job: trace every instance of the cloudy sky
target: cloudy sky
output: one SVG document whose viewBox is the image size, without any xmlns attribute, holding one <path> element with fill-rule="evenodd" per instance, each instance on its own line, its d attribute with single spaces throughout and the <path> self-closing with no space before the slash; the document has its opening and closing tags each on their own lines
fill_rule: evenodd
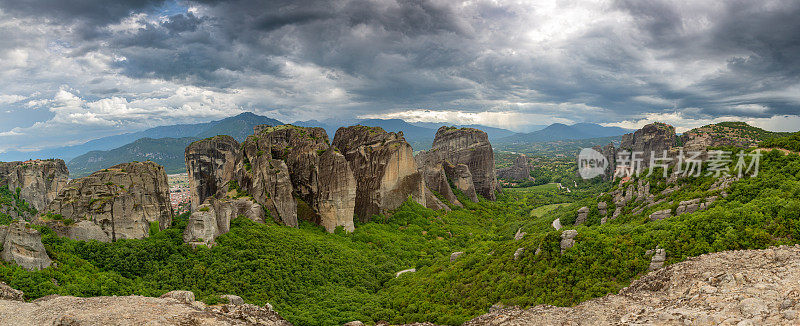
<svg viewBox="0 0 800 326">
<path fill-rule="evenodd" d="M 30 0 L 0 0 L 0 151 L 27 150 L 80 143 L 93 138 L 167 124 L 208 121 L 249 111 L 286 121 L 356 118 L 402 118 L 412 121 L 478 123 L 522 131 L 528 126 L 554 123 L 594 122 L 633 128 L 654 120 L 673 124 L 680 130 L 722 120 L 743 120 L 773 130 L 800 130 L 800 1 L 567 1 L 313 0 L 292 1 Z"/>
</svg>

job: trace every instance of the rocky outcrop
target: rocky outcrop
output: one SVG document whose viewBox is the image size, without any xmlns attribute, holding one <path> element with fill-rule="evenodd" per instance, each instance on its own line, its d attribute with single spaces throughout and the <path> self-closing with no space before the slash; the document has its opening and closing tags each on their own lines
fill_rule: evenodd
<svg viewBox="0 0 800 326">
<path fill-rule="evenodd" d="M 589 212 L 589 208 L 584 206 L 579 209 L 578 208 L 577 214 L 576 221 L 575 219 L 574 225 L 579 225 L 585 223 L 588 217 Z"/>
<path fill-rule="evenodd" d="M 8 262 L 14 262 L 25 269 L 30 270 L 38 270 L 49 267 L 52 262 L 46 252 L 41 240 L 41 234 L 36 230 L 30 227 L 29 223 L 22 221 L 16 221 L 7 226 L 0 226 L 0 244 L 2 244 L 2 253 L 0 253 L 1 258 Z"/>
<path fill-rule="evenodd" d="M 655 249 L 651 251 L 653 252 L 648 252 L 647 255 L 652 255 L 650 264 L 648 268 L 648 272 L 662 268 L 666 259 L 666 253 L 665 249 L 658 247 Z"/>
<path fill-rule="evenodd" d="M 526 248 L 523 247 L 516 249 L 513 255 L 514 260 L 518 260 L 523 256 L 525 249 Z"/>
<path fill-rule="evenodd" d="M 630 152 L 638 152 L 642 153 L 642 168 L 649 168 L 650 158 L 653 153 L 658 157 L 663 156 L 663 151 L 669 151 L 676 143 L 677 138 L 674 127 L 666 124 L 657 122 L 649 124 L 645 126 L 633 133 L 622 136 L 622 141 L 620 146 L 620 150 L 626 150 Z"/>
<path fill-rule="evenodd" d="M 497 173 L 497 177 L 502 179 L 511 180 L 533 180 L 530 174 L 533 168 L 528 157 L 524 154 L 520 154 L 513 162 L 512 166 L 498 170 Z"/>
<path fill-rule="evenodd" d="M 575 243 L 575 238 L 578 234 L 576 230 L 566 230 L 562 232 L 561 237 L 560 246 L 562 255 L 567 249 L 568 249 L 573 247 Z"/>
<path fill-rule="evenodd" d="M 432 147 L 425 155 L 433 155 L 435 162 L 447 162 L 456 166 L 461 164 L 465 165 L 470 173 L 476 192 L 485 198 L 491 200 L 495 200 L 495 192 L 501 190 L 496 176 L 493 150 L 486 133 L 477 129 L 467 128 L 441 127 L 437 132 Z"/>
<path fill-rule="evenodd" d="M 68 181 L 68 170 L 63 160 L 57 159 L 49 160 L 34 160 L 22 162 L 14 165 L 14 168 L 9 171 L 6 178 L 9 189 L 13 191 L 18 187 L 20 190 L 20 197 L 39 211 L 44 210 L 49 203 L 55 198 L 62 189 L 64 189 Z"/>
<path fill-rule="evenodd" d="M 184 232 L 184 242 L 191 244 L 193 246 L 201 245 L 212 246 L 215 244 L 214 240 L 220 235 L 227 233 L 230 229 L 230 222 L 238 216 L 243 216 L 255 222 L 264 223 L 264 211 L 262 206 L 247 197 L 218 199 L 211 197 L 195 210 L 190 217 Z"/>
<path fill-rule="evenodd" d="M 414 268 L 412 268 L 410 269 L 403 270 L 396 272 L 395 278 L 396 276 L 396 278 L 406 273 L 412 273 L 416 272 L 416 269 Z"/>
<path fill-rule="evenodd" d="M 291 324 L 267 306 L 261 307 L 249 304 L 228 304 L 209 306 L 197 301 L 186 302 L 171 297 L 159 298 L 136 296 L 123 296 L 82 298 L 67 296 L 49 296 L 32 302 L 0 300 L 0 324 L 23 326 L 54 325 L 178 325 L 215 326 L 230 325 L 291 326 Z"/>
<path fill-rule="evenodd" d="M 115 241 L 117 239 L 141 239 L 148 236 L 151 223 L 156 222 L 162 230 L 171 225 L 173 213 L 170 201 L 167 178 L 163 167 L 152 162 L 134 162 L 120 164 L 94 173 L 86 177 L 72 180 L 36 219 L 36 223 L 48 225 L 61 236 L 72 237 L 77 240 Z"/>
<path fill-rule="evenodd" d="M 602 216 L 606 216 L 607 214 L 607 208 L 608 206 L 606 202 L 598 202 L 597 206 L 599 214 Z"/>
<path fill-rule="evenodd" d="M 655 221 L 664 219 L 668 218 L 672 216 L 671 213 L 672 213 L 671 209 L 664 209 L 666 210 L 661 210 L 654 212 L 650 214 L 649 218 L 651 221 Z"/>
<path fill-rule="evenodd" d="M 457 260 L 460 256 L 464 254 L 464 252 L 452 252 L 450 256 L 450 262 L 453 262 Z"/>
<path fill-rule="evenodd" d="M 742 122 L 725 122 L 718 124 L 712 124 L 692 129 L 682 134 L 680 138 L 685 151 L 704 151 L 709 147 L 724 147 L 731 146 L 745 148 L 756 146 L 758 142 L 764 140 L 759 133 L 770 134 L 770 132 L 765 131 Z"/>
<path fill-rule="evenodd" d="M 333 145 L 347 160 L 355 178 L 356 184 L 355 215 L 363 222 L 369 221 L 372 215 L 380 214 L 399 207 L 409 197 L 425 206 L 425 185 L 422 174 L 418 169 L 410 146 L 403 137 L 402 133 L 389 133 L 378 127 L 352 126 L 338 129 L 334 138 Z"/>
<path fill-rule="evenodd" d="M 729 251 L 703 255 L 653 271 L 632 282 L 630 286 L 614 294 L 586 301 L 573 307 L 559 307 L 548 305 L 539 305 L 528 309 L 510 308 L 495 310 L 466 322 L 464 326 L 501 325 L 513 326 L 520 325 L 797 325 L 800 306 L 800 269 L 796 268 L 800 261 L 800 246 L 771 248 L 762 250 Z"/>
<path fill-rule="evenodd" d="M 22 165 L 23 162 L 19 161 L 12 162 L 0 162 L 0 187 L 8 185 L 8 177 L 12 172 L 12 171 L 16 170 L 17 166 Z"/>
</svg>

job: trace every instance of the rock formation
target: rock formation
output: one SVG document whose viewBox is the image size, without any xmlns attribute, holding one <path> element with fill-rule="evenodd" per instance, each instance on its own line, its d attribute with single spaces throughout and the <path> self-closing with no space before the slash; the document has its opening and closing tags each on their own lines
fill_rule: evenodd
<svg viewBox="0 0 800 326">
<path fill-rule="evenodd" d="M 513 162 L 512 166 L 498 170 L 497 173 L 497 177 L 502 179 L 511 180 L 533 180 L 530 174 L 533 169 L 528 157 L 524 154 L 520 154 Z"/>
<path fill-rule="evenodd" d="M 653 255 L 649 266 L 648 271 L 651 271 L 656 270 L 662 268 L 666 259 L 666 250 L 659 247 L 657 247 L 652 253 L 648 253 L 648 255 L 652 254 Z"/>
<path fill-rule="evenodd" d="M 642 158 L 641 167 L 643 169 L 649 167 L 651 155 L 655 154 L 657 158 L 663 156 L 663 151 L 669 151 L 676 143 L 677 138 L 674 127 L 663 123 L 652 123 L 645 126 L 633 133 L 622 136 L 622 141 L 620 146 L 620 150 L 626 150 L 630 152 L 638 152 L 642 153 L 641 160 Z"/>
<path fill-rule="evenodd" d="M 7 226 L 0 226 L 0 244 L 2 244 L 2 259 L 9 262 L 14 262 L 20 266 L 28 270 L 37 270 L 49 267 L 51 264 L 51 260 L 47 254 L 41 240 L 41 234 L 36 230 L 30 227 L 29 223 L 22 221 L 16 221 Z"/>
<path fill-rule="evenodd" d="M 576 221 L 575 219 L 574 225 L 579 225 L 585 223 L 587 219 L 589 212 L 589 208 L 584 206 L 579 209 L 578 208 L 577 214 Z"/>
<path fill-rule="evenodd" d="M 57 234 L 80 240 L 114 241 L 118 239 L 141 239 L 148 236 L 151 222 L 157 222 L 161 230 L 171 226 L 173 213 L 170 201 L 167 178 L 163 167 L 151 162 L 134 162 L 120 164 L 94 173 L 86 177 L 72 180 L 68 184 L 37 218 L 36 223 L 46 224 L 55 230 Z"/>
<path fill-rule="evenodd" d="M 492 147 L 485 132 L 471 128 L 440 127 L 437 132 L 432 147 L 425 155 L 433 155 L 433 158 L 426 159 L 435 162 L 447 162 L 453 165 L 458 169 L 458 165 L 462 164 L 466 166 L 470 174 L 476 192 L 488 200 L 495 200 L 495 192 L 502 190 L 497 181 L 494 163 L 494 156 Z"/>
<path fill-rule="evenodd" d="M 403 137 L 402 133 L 389 133 L 378 127 L 352 126 L 338 129 L 334 137 L 333 146 L 343 154 L 353 172 L 357 186 L 355 204 L 355 215 L 363 222 L 369 221 L 372 215 L 379 214 L 398 207 L 410 197 L 419 203 L 425 206 L 425 185 L 422 174 L 418 169 L 410 146 Z"/>
<path fill-rule="evenodd" d="M 653 221 L 665 219 L 671 217 L 671 209 L 666 209 L 664 210 L 660 210 L 652 213 L 649 217 L 650 220 Z"/>
<path fill-rule="evenodd" d="M 57 159 L 51 160 L 34 160 L 13 164 L 14 168 L 9 171 L 6 178 L 9 189 L 13 192 L 16 188 L 20 188 L 20 197 L 39 211 L 44 210 L 46 207 L 66 185 L 68 180 L 68 170 L 63 160 Z"/>
<path fill-rule="evenodd" d="M 692 129 L 682 134 L 680 138 L 685 151 L 704 151 L 709 147 L 735 146 L 736 147 L 746 148 L 756 146 L 761 139 L 754 130 L 759 129 L 742 122 L 726 122 L 718 124 L 712 124 Z M 770 133 L 763 130 L 759 130 L 764 133 Z"/>
<path fill-rule="evenodd" d="M 519 260 L 522 256 L 524 254 L 525 248 L 523 247 L 516 249 L 513 255 L 514 260 Z"/>
<path fill-rule="evenodd" d="M 250 304 L 227 304 L 208 306 L 201 302 L 195 301 L 192 294 L 190 299 L 188 295 L 177 298 L 170 296 L 159 298 L 136 296 L 122 296 L 82 298 L 67 296 L 49 296 L 30 302 L 0 298 L 0 325 L 32 326 L 45 325 L 175 325 L 217 326 L 230 325 L 243 326 L 247 325 L 274 326 L 292 326 L 268 306 L 261 307 Z"/>
<path fill-rule="evenodd" d="M 607 214 L 607 208 L 608 206 L 606 202 L 598 202 L 597 206 L 599 214 L 602 216 L 606 216 Z"/>
<path fill-rule="evenodd" d="M 293 195 L 302 200 L 313 209 L 313 216 L 300 217 L 323 226 L 331 233 L 338 226 L 342 226 L 347 231 L 353 231 L 354 227 L 352 219 L 355 206 L 356 182 L 351 169 L 344 156 L 331 148 L 326 131 L 321 128 L 309 128 L 283 125 L 279 126 L 261 128 L 256 136 L 248 138 L 245 144 L 246 153 L 255 168 L 259 159 L 258 151 L 269 151 L 272 158 L 282 160 L 286 163 L 291 182 Z M 255 142 L 255 147 L 250 144 Z"/>
<path fill-rule="evenodd" d="M 800 261 L 800 246 L 786 246 L 760 250 L 729 251 L 703 255 L 653 271 L 636 280 L 617 294 L 613 294 L 583 302 L 573 307 L 557 307 L 549 305 L 540 305 L 523 310 L 515 307 L 495 310 L 466 322 L 464 326 L 496 325 L 501 326 L 546 325 L 797 325 L 800 306 L 800 269 L 796 268 Z"/>
<path fill-rule="evenodd" d="M 562 232 L 561 237 L 560 246 L 562 255 L 567 249 L 568 249 L 573 247 L 575 242 L 574 238 L 575 238 L 578 234 L 576 230 L 566 230 Z"/>
<path fill-rule="evenodd" d="M 237 180 L 237 166 L 240 160 L 240 144 L 232 137 L 222 135 L 194 142 L 185 149 L 186 166 L 191 185 L 190 187 L 192 210 L 196 210 L 207 198 L 214 196 L 221 192 L 227 192 L 228 183 L 233 180 Z"/>
<path fill-rule="evenodd" d="M 415 162 L 422 173 L 424 178 L 426 187 L 430 190 L 435 192 L 442 196 L 447 201 L 454 206 L 464 207 L 457 198 L 451 187 L 448 177 L 444 169 L 443 162 L 441 162 L 433 155 L 427 155 L 427 152 L 422 151 L 415 156 Z M 426 203 L 428 208 L 437 209 L 431 206 L 436 202 L 428 202 L 426 198 Z M 474 185 L 472 185 L 472 192 L 474 195 Z M 471 184 L 471 174 L 468 182 Z"/>
<path fill-rule="evenodd" d="M 450 262 L 453 262 L 457 260 L 460 256 L 464 254 L 464 252 L 452 252 L 450 256 Z"/>
<path fill-rule="evenodd" d="M 184 242 L 188 243 L 194 246 L 199 245 L 213 246 L 215 244 L 214 240 L 220 235 L 227 233 L 230 229 L 230 222 L 238 216 L 242 216 L 259 223 L 264 223 L 264 211 L 261 205 L 257 204 L 251 199 L 247 197 L 218 199 L 211 197 L 195 210 L 190 217 L 184 232 Z"/>
<path fill-rule="evenodd" d="M 472 175 L 469 168 L 466 164 L 461 164 L 453 165 L 445 161 L 443 165 L 446 177 L 453 183 L 454 187 L 466 196 L 470 200 L 474 202 L 478 202 L 477 192 L 474 184 Z"/>
</svg>

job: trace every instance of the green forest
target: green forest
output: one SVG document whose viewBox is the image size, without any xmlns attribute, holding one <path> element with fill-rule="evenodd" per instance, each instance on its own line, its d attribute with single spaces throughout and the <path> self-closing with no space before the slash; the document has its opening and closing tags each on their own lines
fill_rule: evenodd
<svg viewBox="0 0 800 326">
<path fill-rule="evenodd" d="M 206 304 L 220 303 L 220 294 L 235 294 L 256 305 L 272 304 L 283 317 L 296 325 L 339 325 L 356 319 L 372 325 L 380 320 L 392 323 L 430 322 L 455 326 L 488 310 L 493 304 L 528 306 L 540 304 L 567 306 L 615 292 L 646 272 L 649 262 L 645 252 L 658 246 L 667 250 L 667 264 L 709 252 L 796 243 L 800 235 L 800 155 L 771 151 L 761 156 L 759 175 L 736 181 L 710 209 L 653 222 L 647 217 L 651 211 L 672 207 L 668 202 L 636 214 L 626 207 L 622 216 L 601 226 L 596 204 L 600 200 L 611 203 L 609 191 L 630 184 L 614 185 L 593 180 L 568 193 L 552 185 L 509 189 L 500 194 L 497 201 L 464 202 L 466 206 L 449 212 L 428 210 L 410 200 L 390 214 L 375 216 L 370 223 L 357 224 L 355 232 L 327 234 L 322 227 L 304 223 L 298 228 L 256 223 L 241 217 L 233 220 L 230 232 L 216 239 L 217 246 L 192 248 L 181 241 L 188 214 L 177 216 L 170 228 L 160 231 L 154 225 L 149 238 L 108 243 L 76 241 L 56 236 L 51 230 L 37 225 L 54 266 L 40 271 L 29 272 L 11 263 L 0 263 L 0 280 L 24 292 L 28 300 L 51 294 L 82 296 L 131 295 L 157 296 L 172 290 L 191 290 Z M 659 193 L 666 187 L 665 181 L 650 177 L 654 196 L 677 201 L 721 193 L 709 190 L 713 177 L 684 178 L 678 181 L 683 190 L 665 195 Z M 567 229 L 578 230 L 575 247 L 560 253 L 560 233 L 549 225 L 558 217 Z M 583 206 L 592 207 L 587 223 L 573 227 L 577 209 Z M 0 189 L 1 200 L 13 202 L 16 207 L 27 207 L 12 190 Z M 415 267 L 417 271 L 395 278 L 397 271 Z M 513 240 L 518 228 L 528 234 L 521 240 Z M 518 261 L 512 256 L 518 248 L 526 248 Z M 466 252 L 452 263 L 451 252 Z"/>
</svg>

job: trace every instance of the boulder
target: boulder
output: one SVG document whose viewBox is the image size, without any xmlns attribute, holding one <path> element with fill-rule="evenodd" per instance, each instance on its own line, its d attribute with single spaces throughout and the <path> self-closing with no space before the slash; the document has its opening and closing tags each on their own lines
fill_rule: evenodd
<svg viewBox="0 0 800 326">
<path fill-rule="evenodd" d="M 189 304 L 193 303 L 195 300 L 195 296 L 193 292 L 189 291 L 174 290 L 164 294 L 159 297 L 162 298 L 167 298 L 174 299 L 182 303 Z"/>
<path fill-rule="evenodd" d="M 575 225 L 579 225 L 585 223 L 589 213 L 589 208 L 584 206 L 579 209 L 578 208 L 576 220 L 574 224 Z"/>
<path fill-rule="evenodd" d="M 566 250 L 573 247 L 575 242 L 574 238 L 575 238 L 578 234 L 576 230 L 566 230 L 562 232 L 560 244 L 561 252 L 563 254 L 565 250 Z"/>
<path fill-rule="evenodd" d="M 0 226 L 0 230 L 3 250 L 1 254 L 3 260 L 9 262 L 13 262 L 25 269 L 30 270 L 38 270 L 46 268 L 50 266 L 52 262 L 46 252 L 41 240 L 41 234 L 36 230 L 30 227 L 30 223 L 23 221 L 16 221 L 7 226 Z"/>
<path fill-rule="evenodd" d="M 171 225 L 173 214 L 166 174 L 163 167 L 150 161 L 119 164 L 92 174 L 86 177 L 72 180 L 36 219 L 36 223 L 49 225 L 61 236 L 72 236 L 80 240 L 114 241 L 118 239 L 140 239 L 148 237 L 151 223 L 157 223 L 162 230 Z M 98 226 L 105 233 L 105 237 L 97 232 L 97 228 L 81 221 L 88 221 Z"/>
<path fill-rule="evenodd" d="M 363 322 L 359 321 L 352 321 L 342 325 L 345 326 L 364 326 L 365 324 Z"/>
<path fill-rule="evenodd" d="M 457 260 L 460 256 L 464 254 L 464 252 L 453 252 L 450 256 L 450 262 L 453 262 Z"/>
<path fill-rule="evenodd" d="M 447 178 L 452 182 L 456 189 L 460 191 L 469 199 L 473 202 L 478 202 L 477 192 L 475 188 L 472 176 L 468 166 L 464 164 L 453 165 L 446 162 L 443 166 Z"/>
<path fill-rule="evenodd" d="M 422 174 L 418 169 L 412 153 L 412 148 L 405 140 L 402 133 L 389 133 L 378 127 L 353 126 L 338 128 L 333 141 L 333 147 L 341 153 L 349 164 L 356 181 L 355 215 L 363 222 L 369 221 L 372 215 L 381 214 L 398 207 L 410 197 L 421 205 L 425 206 L 425 185 Z"/>
<path fill-rule="evenodd" d="M 607 208 L 608 206 L 606 202 L 598 202 L 597 207 L 600 215 L 603 216 L 607 215 Z"/>
<path fill-rule="evenodd" d="M 59 159 L 52 159 L 48 160 L 34 160 L 23 162 L 15 167 L 7 176 L 8 188 L 13 191 L 18 187 L 20 190 L 20 198 L 24 200 L 39 211 L 46 209 L 47 206 L 67 184 L 68 180 L 68 170 L 63 160 Z"/>
<path fill-rule="evenodd" d="M 437 131 L 432 146 L 428 154 L 436 157 L 438 162 L 448 162 L 454 165 L 465 164 L 471 175 L 476 192 L 489 200 L 495 200 L 495 192 L 501 189 L 496 177 L 493 150 L 486 133 L 478 129 L 470 128 L 441 127 Z"/>
<path fill-rule="evenodd" d="M 228 304 L 235 305 L 240 305 L 244 304 L 244 300 L 240 297 L 235 295 L 226 294 L 226 295 L 219 296 L 224 300 L 226 300 Z"/>
<path fill-rule="evenodd" d="M 185 229 L 183 238 L 184 242 L 194 246 L 200 245 L 213 246 L 215 238 L 221 234 L 218 226 L 218 222 L 216 212 L 211 204 L 207 203 L 199 206 L 191 215 L 188 221 Z"/>
<path fill-rule="evenodd" d="M 665 219 L 671 217 L 671 209 L 666 209 L 664 210 L 660 210 L 652 213 L 649 217 L 650 220 L 653 221 Z"/>
<path fill-rule="evenodd" d="M 512 166 L 498 170 L 497 173 L 497 177 L 502 179 L 519 181 L 526 180 L 533 180 L 530 174 L 532 172 L 533 168 L 528 157 L 524 154 L 520 154 L 513 162 Z"/>
</svg>

